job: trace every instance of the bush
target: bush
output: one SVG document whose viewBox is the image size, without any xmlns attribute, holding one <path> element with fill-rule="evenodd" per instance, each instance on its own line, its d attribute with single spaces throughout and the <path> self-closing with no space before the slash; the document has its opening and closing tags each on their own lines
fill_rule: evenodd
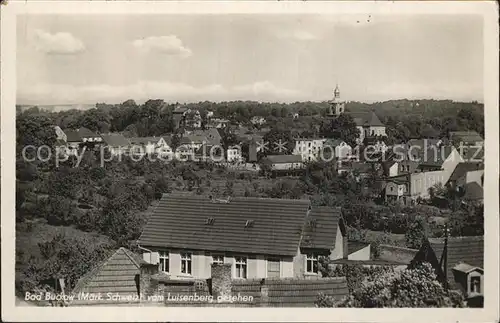
<svg viewBox="0 0 500 323">
<path fill-rule="evenodd" d="M 401 271 L 385 270 L 373 271 L 362 280 L 361 283 L 357 282 L 355 286 L 347 297 L 340 300 L 333 300 L 320 295 L 316 303 L 316 306 L 377 308 L 386 307 L 462 307 L 465 305 L 463 295 L 456 291 L 450 292 L 446 291 L 437 278 L 433 268 L 430 264 L 426 263 L 414 268 Z"/>
</svg>

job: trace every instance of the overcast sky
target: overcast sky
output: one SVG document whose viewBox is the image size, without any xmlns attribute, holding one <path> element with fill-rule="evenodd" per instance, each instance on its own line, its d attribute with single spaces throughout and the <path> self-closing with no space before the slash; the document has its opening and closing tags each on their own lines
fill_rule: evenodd
<svg viewBox="0 0 500 323">
<path fill-rule="evenodd" d="M 370 102 L 404 98 L 414 99 L 423 98 L 483 101 L 483 50 L 482 19 L 478 16 L 369 16 L 225 15 L 188 15 L 68 16 L 31 15 L 18 17 L 17 42 L 17 104 L 81 104 L 101 102 L 118 103 L 130 98 L 139 101 L 155 98 L 181 102 L 206 100 L 219 101 L 230 100 L 289 101 L 306 100 L 320 101 L 330 99 L 335 84 L 339 83 L 342 99 Z"/>
</svg>

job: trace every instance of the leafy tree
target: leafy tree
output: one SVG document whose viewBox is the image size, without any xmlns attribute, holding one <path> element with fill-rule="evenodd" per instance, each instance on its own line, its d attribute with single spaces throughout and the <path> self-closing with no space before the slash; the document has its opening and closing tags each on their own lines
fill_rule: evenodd
<svg viewBox="0 0 500 323">
<path fill-rule="evenodd" d="M 20 152 L 25 146 L 31 145 L 37 148 L 46 145 L 46 146 L 53 147 L 56 141 L 56 136 L 54 128 L 54 124 L 50 118 L 42 114 L 28 114 L 24 113 L 16 117 L 16 131 L 17 135 L 16 138 L 17 148 Z"/>
<path fill-rule="evenodd" d="M 322 136 L 329 138 L 335 138 L 340 139 L 352 146 L 355 146 L 357 138 L 359 138 L 360 132 L 351 116 L 347 114 L 341 114 L 340 116 L 330 121 L 325 122 L 322 126 L 321 132 Z"/>
<path fill-rule="evenodd" d="M 420 219 L 413 222 L 408 229 L 405 234 L 406 246 L 409 248 L 415 249 L 419 249 L 421 246 L 423 241 L 426 237 L 426 229 L 423 220 Z"/>
<path fill-rule="evenodd" d="M 291 154 L 295 146 L 295 143 L 291 131 L 288 129 L 277 128 L 273 128 L 263 136 L 263 143 L 267 143 L 266 147 L 268 147 L 267 151 L 260 152 L 264 155 L 280 155 Z"/>
<path fill-rule="evenodd" d="M 465 307 L 463 295 L 457 291 L 448 291 L 438 282 L 436 274 L 430 264 L 426 263 L 414 268 L 401 271 L 389 271 L 377 274 L 371 277 L 369 276 L 346 298 L 339 300 L 334 299 L 324 295 L 320 295 L 317 302 L 317 306 L 340 307 L 355 307 L 370 308 L 393 307 Z"/>
</svg>

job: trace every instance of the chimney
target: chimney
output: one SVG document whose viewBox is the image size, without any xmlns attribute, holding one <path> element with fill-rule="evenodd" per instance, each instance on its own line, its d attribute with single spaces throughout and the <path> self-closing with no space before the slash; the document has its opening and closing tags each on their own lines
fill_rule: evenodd
<svg viewBox="0 0 500 323">
<path fill-rule="evenodd" d="M 212 288 L 211 288 L 214 299 L 223 299 L 231 295 L 232 283 L 231 281 L 232 277 L 231 273 L 232 265 L 230 264 L 211 264 L 211 270 L 212 278 L 211 280 Z"/>
<path fill-rule="evenodd" d="M 349 252 L 348 251 L 348 239 L 347 235 L 345 235 L 342 240 L 343 246 L 343 253 L 342 258 L 344 259 L 348 259 Z"/>
<path fill-rule="evenodd" d="M 136 284 L 138 283 L 139 294 L 144 297 L 150 296 L 158 294 L 158 280 L 153 277 L 158 274 L 158 265 L 156 264 L 143 263 L 140 267 L 140 273 L 138 276 L 138 282 L 136 278 Z"/>
</svg>

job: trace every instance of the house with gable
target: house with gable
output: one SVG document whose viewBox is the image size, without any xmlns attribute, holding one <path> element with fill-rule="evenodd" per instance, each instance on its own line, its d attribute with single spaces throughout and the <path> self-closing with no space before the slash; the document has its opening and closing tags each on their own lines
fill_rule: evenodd
<svg viewBox="0 0 500 323">
<path fill-rule="evenodd" d="M 120 134 L 104 134 L 100 136 L 103 138 L 103 143 L 105 144 L 109 151 L 112 156 L 126 155 L 130 153 L 130 143 L 127 138 Z"/>
<path fill-rule="evenodd" d="M 297 200 L 243 197 L 230 198 L 226 200 L 194 195 L 172 194 L 164 194 L 145 227 L 138 241 L 145 261 L 158 267 L 160 271 L 168 274 L 173 278 L 211 278 L 211 264 L 225 264 L 231 267 L 231 277 L 237 279 L 243 279 L 277 277 L 282 278 L 319 276 L 318 262 L 321 255 L 334 259 L 348 256 L 346 230 L 339 208 L 313 207 L 309 200 Z"/>
<path fill-rule="evenodd" d="M 129 138 L 129 140 L 131 147 L 130 153 L 137 155 L 150 155 L 157 154 L 163 157 L 167 157 L 172 158 L 174 153 L 170 136 L 161 136 L 157 137 L 156 136 L 152 137 L 139 137 Z"/>
<path fill-rule="evenodd" d="M 412 265 L 423 262 L 428 262 L 436 269 L 438 278 L 443 283 L 449 288 L 462 291 L 466 298 L 470 306 L 482 306 L 484 291 L 484 236 L 466 236 L 464 237 L 432 238 L 427 239 L 415 256 L 412 262 Z"/>
</svg>

